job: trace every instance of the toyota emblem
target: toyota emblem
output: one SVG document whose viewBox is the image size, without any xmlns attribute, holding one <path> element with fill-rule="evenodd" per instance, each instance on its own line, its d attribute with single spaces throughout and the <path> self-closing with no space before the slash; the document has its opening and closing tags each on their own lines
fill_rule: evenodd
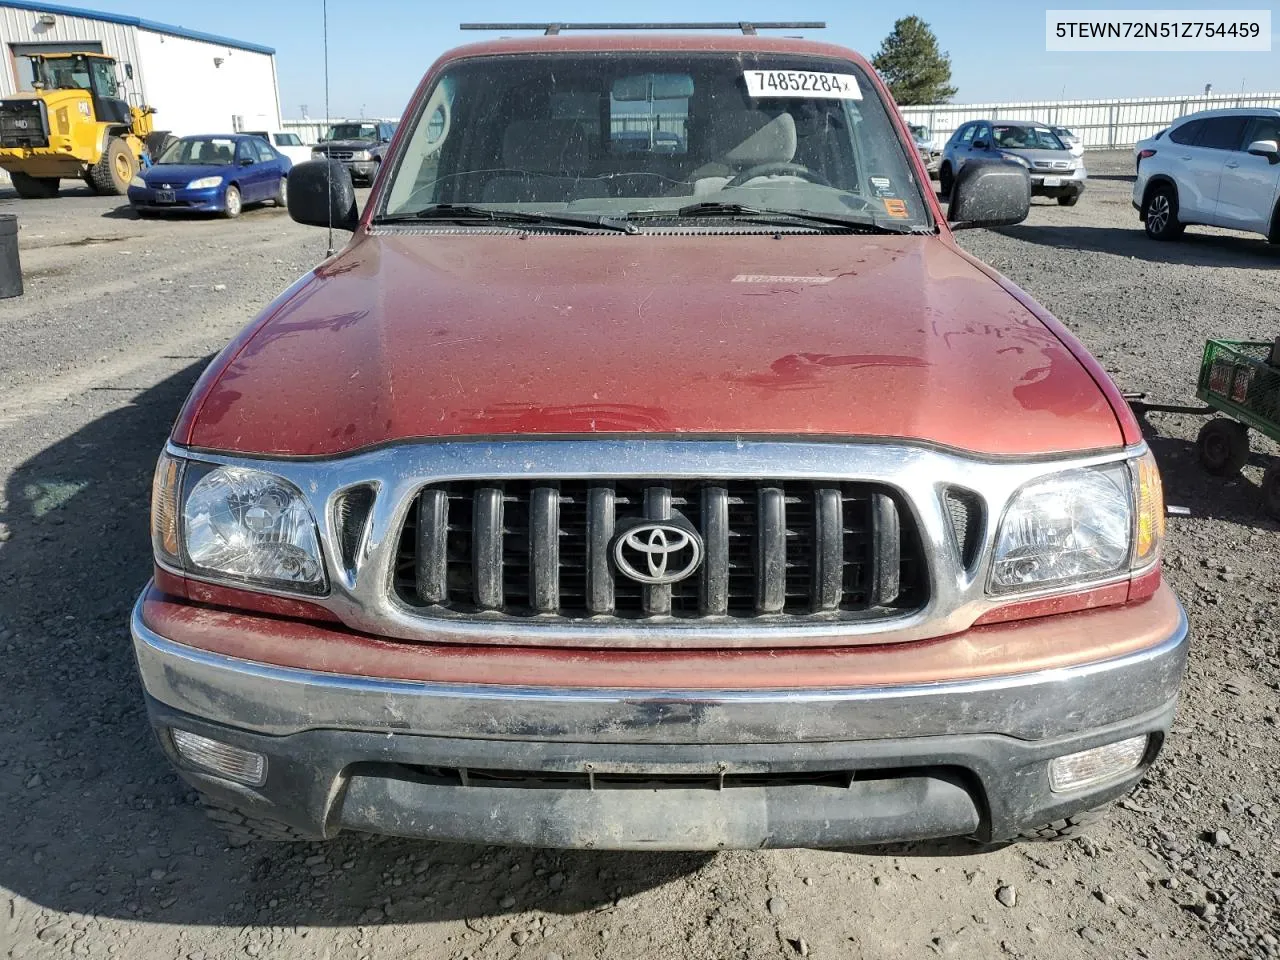
<svg viewBox="0 0 1280 960">
<path fill-rule="evenodd" d="M 703 556 L 703 541 L 695 530 L 670 522 L 652 521 L 632 526 L 620 534 L 614 541 L 613 553 L 615 562 L 620 572 L 632 580 L 649 585 L 671 584 L 687 578 L 698 568 Z"/>
<path fill-rule="evenodd" d="M 624 530 L 613 543 L 613 561 L 623 575 L 644 585 L 675 584 L 695 571 L 703 560 L 703 540 L 692 527 L 681 526 L 668 521 L 646 521 Z"/>
</svg>

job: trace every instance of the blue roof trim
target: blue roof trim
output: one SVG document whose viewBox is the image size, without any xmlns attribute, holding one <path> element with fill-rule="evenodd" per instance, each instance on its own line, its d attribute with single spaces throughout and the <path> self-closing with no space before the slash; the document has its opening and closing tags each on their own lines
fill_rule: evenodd
<svg viewBox="0 0 1280 960">
<path fill-rule="evenodd" d="M 225 37 L 143 19 L 138 17 L 55 4 L 31 2 L 27 0 L 0 0 L 0 6 L 33 12 L 74 16 L 131 26 L 178 37 L 201 41 L 273 56 L 276 52 L 274 48 L 240 41 Z"/>
</svg>

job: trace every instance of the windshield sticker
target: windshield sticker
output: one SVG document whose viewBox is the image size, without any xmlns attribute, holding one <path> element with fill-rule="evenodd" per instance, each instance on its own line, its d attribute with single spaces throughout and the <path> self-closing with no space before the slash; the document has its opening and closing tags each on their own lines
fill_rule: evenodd
<svg viewBox="0 0 1280 960">
<path fill-rule="evenodd" d="M 750 70 L 743 73 L 749 95 L 756 98 L 842 99 L 861 100 L 862 95 L 855 75 L 806 71 L 770 71 Z"/>
<path fill-rule="evenodd" d="M 897 218 L 907 218 L 909 215 L 905 201 L 901 199 L 886 198 L 883 201 L 886 211 L 890 217 Z"/>
<path fill-rule="evenodd" d="M 882 198 L 896 196 L 889 178 L 877 176 L 871 176 L 870 181 L 877 197 Z"/>
</svg>

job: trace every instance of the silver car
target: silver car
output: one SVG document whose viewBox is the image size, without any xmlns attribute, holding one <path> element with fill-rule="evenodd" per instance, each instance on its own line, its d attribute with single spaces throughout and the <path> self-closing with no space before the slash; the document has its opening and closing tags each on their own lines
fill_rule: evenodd
<svg viewBox="0 0 1280 960">
<path fill-rule="evenodd" d="M 1080 157 L 1084 154 L 1084 147 L 1082 139 L 1080 136 L 1068 128 L 1060 126 L 1050 126 L 1053 132 L 1067 147 L 1073 156 Z"/>
<path fill-rule="evenodd" d="M 945 145 L 939 169 L 939 185 L 944 197 L 950 194 L 956 174 L 965 163 L 972 159 L 1002 159 L 1025 165 L 1030 172 L 1033 196 L 1055 197 L 1061 206 L 1074 206 L 1085 189 L 1087 174 L 1082 158 L 1076 158 L 1049 126 L 1029 121 L 977 120 L 962 124 Z"/>
<path fill-rule="evenodd" d="M 909 124 L 909 128 L 912 134 L 915 145 L 929 173 L 934 175 L 937 171 L 940 160 L 940 152 L 934 146 L 931 132 L 925 125 Z"/>
</svg>

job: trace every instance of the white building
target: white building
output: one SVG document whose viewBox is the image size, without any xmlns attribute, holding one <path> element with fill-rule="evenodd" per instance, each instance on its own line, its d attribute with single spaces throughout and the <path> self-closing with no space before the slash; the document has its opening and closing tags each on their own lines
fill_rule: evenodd
<svg viewBox="0 0 1280 960">
<path fill-rule="evenodd" d="M 0 98 L 29 87 L 30 65 L 22 55 L 45 52 L 100 52 L 116 58 L 131 102 L 156 108 L 155 128 L 179 135 L 230 132 L 246 129 L 279 129 L 280 113 L 274 49 L 129 16 L 24 0 L 0 0 Z M 125 78 L 128 63 L 133 79 Z"/>
</svg>

